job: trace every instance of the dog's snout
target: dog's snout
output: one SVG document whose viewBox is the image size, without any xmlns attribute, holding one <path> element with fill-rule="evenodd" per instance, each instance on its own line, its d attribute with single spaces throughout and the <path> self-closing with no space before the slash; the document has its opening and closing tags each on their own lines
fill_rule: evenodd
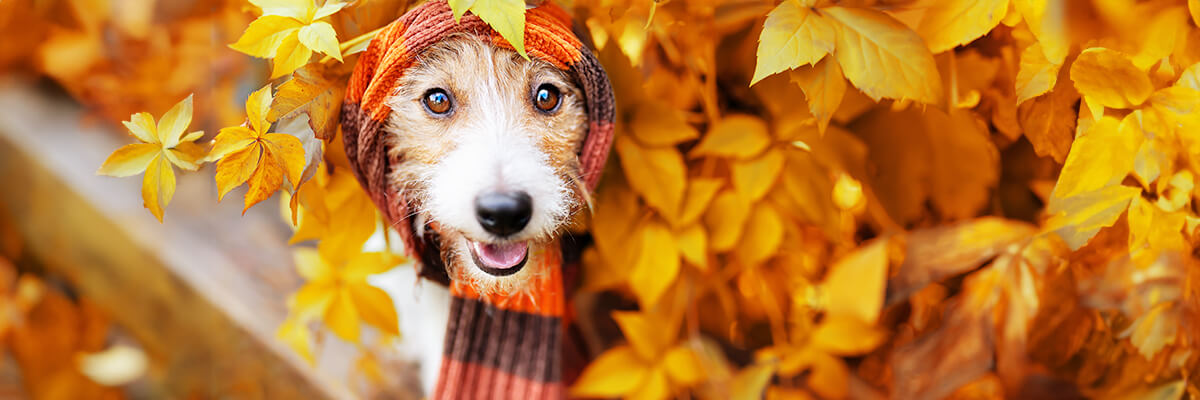
<svg viewBox="0 0 1200 400">
<path fill-rule="evenodd" d="M 519 191 L 517 192 L 494 192 L 482 194 L 476 198 L 475 203 L 477 219 L 483 228 L 487 231 L 501 237 L 511 235 L 522 230 L 530 221 L 532 213 L 532 200 L 529 194 Z"/>
</svg>

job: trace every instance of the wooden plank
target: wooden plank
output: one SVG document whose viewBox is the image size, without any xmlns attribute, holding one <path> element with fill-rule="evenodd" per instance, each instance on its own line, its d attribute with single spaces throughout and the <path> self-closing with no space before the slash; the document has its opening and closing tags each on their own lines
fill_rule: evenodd
<svg viewBox="0 0 1200 400">
<path fill-rule="evenodd" d="M 181 397 L 288 398 L 354 398 L 342 381 L 347 375 L 316 371 L 273 336 L 286 314 L 285 297 L 300 284 L 284 244 L 289 233 L 273 204 L 260 205 L 242 217 L 240 195 L 232 192 L 224 203 L 216 205 L 211 166 L 201 172 L 178 175 L 179 186 L 162 225 L 140 205 L 140 177 L 123 179 L 95 176 L 95 171 L 109 153 L 125 143 L 110 132 L 81 122 L 84 113 L 68 99 L 51 96 L 27 83 L 11 79 L 0 81 L 0 212 L 7 211 L 25 239 L 26 248 L 53 272 L 67 278 L 80 292 L 110 311 L 114 319 L 143 345 L 151 359 L 151 373 L 167 385 L 166 390 Z"/>
</svg>

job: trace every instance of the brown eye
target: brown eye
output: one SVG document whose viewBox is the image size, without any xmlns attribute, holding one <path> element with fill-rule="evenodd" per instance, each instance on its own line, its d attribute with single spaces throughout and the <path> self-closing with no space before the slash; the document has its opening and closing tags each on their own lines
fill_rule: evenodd
<svg viewBox="0 0 1200 400">
<path fill-rule="evenodd" d="M 432 89 L 425 93 L 422 99 L 422 102 L 428 112 L 435 116 L 443 116 L 449 113 L 452 109 L 452 101 L 448 93 L 444 90 L 439 88 L 440 89 Z"/>
<path fill-rule="evenodd" d="M 561 95 L 558 88 L 550 84 L 542 84 L 537 89 L 534 95 L 533 103 L 537 109 L 547 113 L 555 111 L 559 107 Z"/>
</svg>

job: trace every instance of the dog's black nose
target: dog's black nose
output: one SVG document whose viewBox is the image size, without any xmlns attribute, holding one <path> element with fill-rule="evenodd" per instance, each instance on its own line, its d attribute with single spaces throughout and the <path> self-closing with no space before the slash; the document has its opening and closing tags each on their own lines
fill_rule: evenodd
<svg viewBox="0 0 1200 400">
<path fill-rule="evenodd" d="M 477 219 L 485 230 L 498 236 L 504 237 L 520 231 L 528 224 L 532 213 L 532 198 L 526 192 L 492 192 L 479 195 L 475 201 Z"/>
</svg>

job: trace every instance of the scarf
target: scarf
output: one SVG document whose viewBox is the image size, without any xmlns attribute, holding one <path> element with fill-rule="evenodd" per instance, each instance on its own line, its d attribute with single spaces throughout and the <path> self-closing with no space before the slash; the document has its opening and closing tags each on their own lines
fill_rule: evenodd
<svg viewBox="0 0 1200 400">
<path fill-rule="evenodd" d="M 423 50 L 454 33 L 472 34 L 499 47 L 512 49 L 511 45 L 477 16 L 467 13 L 456 23 L 446 2 L 433 0 L 410 10 L 379 33 L 359 59 L 348 84 L 340 117 L 346 153 L 357 179 L 404 242 L 407 254 L 416 260 L 423 276 L 450 286 L 453 299 L 446 334 L 443 361 L 432 399 L 481 398 L 547 399 L 564 397 L 563 374 L 563 348 L 565 299 L 563 283 L 563 252 L 554 245 L 531 254 L 529 268 L 538 268 L 529 291 L 518 294 L 479 293 L 464 279 L 451 279 L 441 258 L 436 229 L 416 229 L 407 196 L 388 183 L 389 163 L 384 127 L 391 111 L 384 101 L 395 93 L 400 78 Z M 598 60 L 571 30 L 570 16 L 549 1 L 526 11 L 525 42 L 529 57 L 547 62 L 568 73 L 580 87 L 588 116 L 588 128 L 579 156 L 582 178 L 589 191 L 594 189 L 604 167 L 612 141 L 615 109 L 611 86 Z"/>
</svg>

